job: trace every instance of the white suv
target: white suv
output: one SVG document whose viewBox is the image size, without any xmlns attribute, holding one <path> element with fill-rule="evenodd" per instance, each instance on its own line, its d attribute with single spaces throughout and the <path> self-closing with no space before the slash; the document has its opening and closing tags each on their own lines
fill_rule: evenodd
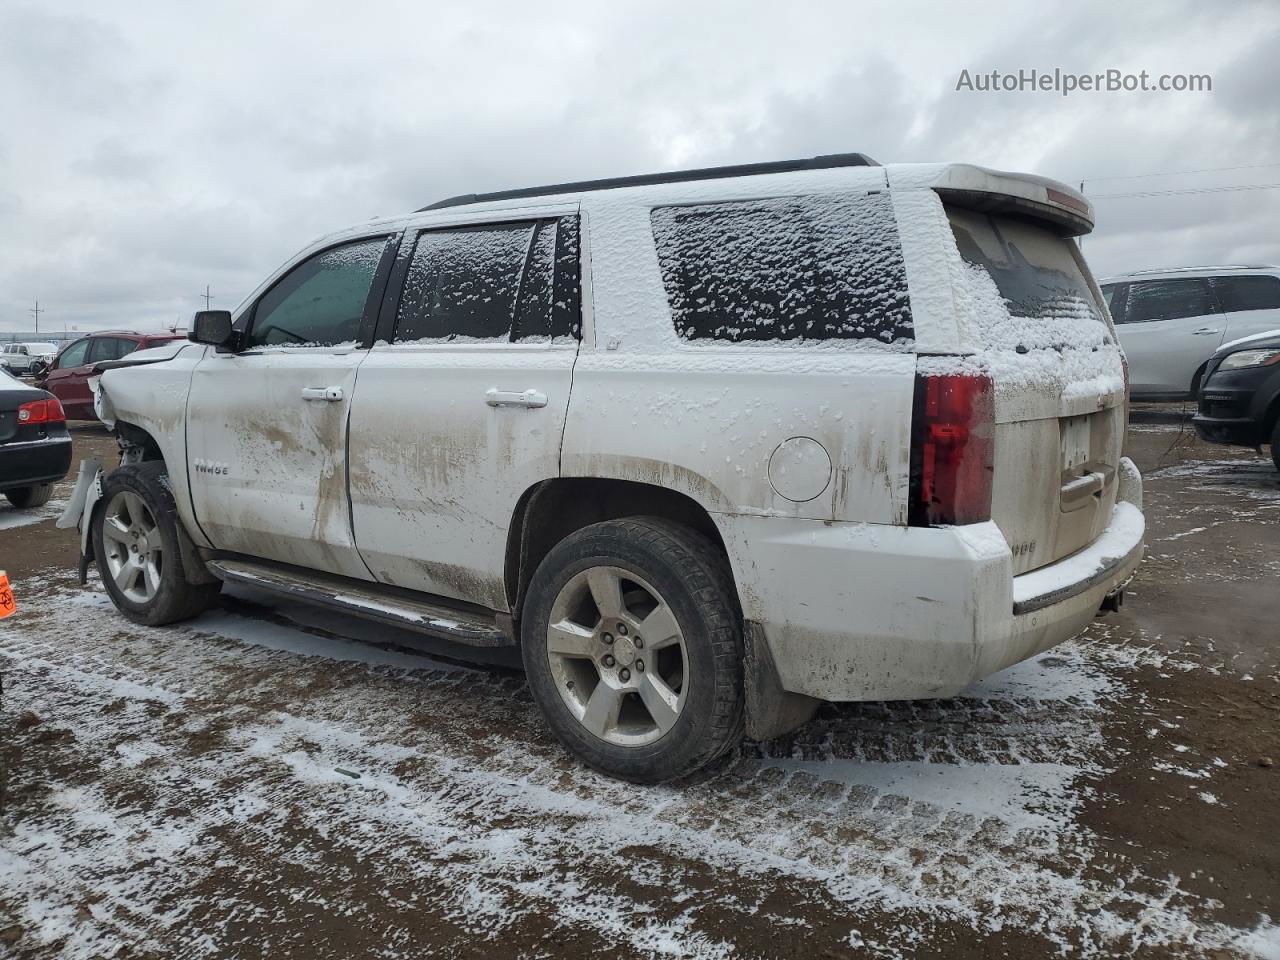
<svg viewBox="0 0 1280 960">
<path fill-rule="evenodd" d="M 4 344 L 0 349 L 0 365 L 6 368 L 16 375 L 26 375 L 32 373 L 33 364 L 50 361 L 59 352 L 55 343 L 39 342 L 15 343 Z"/>
<path fill-rule="evenodd" d="M 97 410 L 122 438 L 122 466 L 97 481 L 90 463 L 71 505 L 114 603 L 130 619 L 155 625 L 194 615 L 214 601 L 222 581 L 247 584 L 471 645 L 520 645 L 534 697 L 558 738 L 584 761 L 613 775 L 647 783 L 687 775 L 733 747 L 743 732 L 762 739 L 801 725 L 820 702 L 941 697 L 1078 633 L 1117 593 L 1142 557 L 1141 477 L 1121 453 L 1125 424 L 1123 359 L 1098 289 L 1071 239 L 1091 229 L 1093 212 L 1083 196 L 1056 182 L 962 165 L 885 166 L 854 155 L 458 197 L 401 217 L 362 224 L 317 240 L 277 271 L 236 311 L 197 314 L 190 343 L 138 353 L 102 375 Z"/>
<path fill-rule="evenodd" d="M 1227 342 L 1280 328 L 1280 266 L 1240 265 L 1139 271 L 1099 281 L 1128 360 L 1132 398 L 1145 401 L 1175 401 L 1195 398 L 1206 365 L 1218 347 Z"/>
</svg>

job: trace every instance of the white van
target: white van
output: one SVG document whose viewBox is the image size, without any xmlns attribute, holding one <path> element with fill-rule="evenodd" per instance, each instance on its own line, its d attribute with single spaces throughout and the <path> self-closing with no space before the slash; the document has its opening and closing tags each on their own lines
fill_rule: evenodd
<svg viewBox="0 0 1280 960">
<path fill-rule="evenodd" d="M 613 775 L 647 783 L 688 775 L 731 748 L 743 733 L 767 738 L 802 724 L 821 701 L 941 697 L 1078 633 L 1131 576 L 1142 555 L 1141 477 L 1121 454 L 1126 424 L 1123 358 L 1100 294 L 1072 238 L 1092 229 L 1092 210 L 1082 195 L 1056 182 L 965 165 L 883 166 L 854 154 L 452 198 L 405 216 L 361 224 L 315 241 L 279 269 L 235 312 L 198 313 L 189 345 L 139 353 L 103 373 L 97 411 L 124 442 L 123 465 L 96 482 L 90 465 L 72 503 L 110 596 L 125 616 L 152 625 L 194 615 L 214 601 L 223 581 L 249 584 L 469 645 L 520 645 L 534 697 L 555 734 L 584 761 Z"/>
</svg>

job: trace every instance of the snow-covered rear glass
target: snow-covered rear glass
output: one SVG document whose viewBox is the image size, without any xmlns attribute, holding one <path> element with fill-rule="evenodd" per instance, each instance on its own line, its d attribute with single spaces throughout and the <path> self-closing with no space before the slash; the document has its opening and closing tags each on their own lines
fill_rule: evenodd
<svg viewBox="0 0 1280 960">
<path fill-rule="evenodd" d="M 884 344 L 909 344 L 914 338 L 903 258 L 890 199 L 886 193 L 781 198 L 653 209 L 651 218 L 662 275 L 677 332 L 683 339 L 741 342 L 850 339 L 874 340 Z"/>
<path fill-rule="evenodd" d="M 576 217 L 425 231 L 418 236 L 400 298 L 394 339 L 398 342 L 468 340 L 529 341 L 576 337 L 579 329 L 578 248 Z"/>
<path fill-rule="evenodd" d="M 993 284 L 1006 309 L 977 309 L 978 340 L 988 348 L 1026 351 L 1039 349 L 1090 348 L 1114 341 L 1101 305 L 1095 297 L 1075 244 L 1033 221 L 972 211 L 948 205 L 947 212 L 960 255 L 978 275 L 979 286 Z"/>
</svg>

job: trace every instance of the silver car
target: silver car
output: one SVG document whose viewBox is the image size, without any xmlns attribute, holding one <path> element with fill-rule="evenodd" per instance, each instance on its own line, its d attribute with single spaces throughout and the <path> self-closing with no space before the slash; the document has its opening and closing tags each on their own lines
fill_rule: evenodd
<svg viewBox="0 0 1280 960">
<path fill-rule="evenodd" d="M 1196 397 L 1205 364 L 1222 343 L 1280 327 L 1280 266 L 1236 265 L 1140 271 L 1101 280 L 1101 286 L 1129 364 L 1131 397 L 1147 401 L 1176 401 Z"/>
</svg>

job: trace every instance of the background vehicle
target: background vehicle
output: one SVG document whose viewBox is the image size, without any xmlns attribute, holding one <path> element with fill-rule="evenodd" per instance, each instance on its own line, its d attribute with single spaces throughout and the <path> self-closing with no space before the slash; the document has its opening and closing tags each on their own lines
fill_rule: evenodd
<svg viewBox="0 0 1280 960">
<path fill-rule="evenodd" d="M 41 359 L 51 360 L 58 350 L 57 344 L 46 342 L 5 343 L 0 350 L 0 365 L 17 375 L 25 375 L 32 372 L 32 364 Z"/>
<path fill-rule="evenodd" d="M 185 334 L 156 333 L 143 334 L 124 331 L 95 332 L 70 343 L 61 350 L 50 366 L 37 375 L 37 383 L 58 397 L 69 419 L 78 420 L 97 419 L 93 407 L 93 398 L 88 382 L 94 364 L 119 359 L 138 350 L 185 338 Z"/>
<path fill-rule="evenodd" d="M 1206 367 L 1199 396 L 1198 412 L 1192 421 L 1197 432 L 1206 441 L 1255 447 L 1270 443 L 1272 459 L 1280 471 L 1280 328 L 1225 344 L 1213 355 Z"/>
<path fill-rule="evenodd" d="M 1134 399 L 1150 401 L 1175 401 L 1194 397 L 1207 360 L 1221 343 L 1280 327 L 1280 266 L 1222 266 L 1140 271 L 1103 280 L 1101 284 L 1129 364 L 1130 393 Z"/>
<path fill-rule="evenodd" d="M 16 508 L 40 507 L 50 499 L 54 484 L 65 476 L 70 466 L 72 445 L 61 406 L 58 400 L 46 391 L 24 384 L 5 371 L 0 370 L 0 490 Z"/>
<path fill-rule="evenodd" d="M 520 645 L 533 694 L 556 735 L 583 760 L 613 775 L 646 783 L 690 774 L 732 747 L 742 733 L 769 738 L 805 722 L 820 701 L 940 697 L 1076 634 L 1131 575 L 1142 554 L 1141 478 L 1121 453 L 1125 424 L 1122 354 L 1073 236 L 1090 230 L 1092 210 L 1082 195 L 1051 181 L 963 165 L 881 166 L 854 154 L 448 199 L 409 216 L 362 224 L 315 242 L 269 278 L 238 312 L 198 313 L 190 343 L 165 360 L 128 358 L 102 373 L 98 412 L 123 441 L 123 464 L 97 487 L 86 470 L 63 523 L 79 517 L 109 594 L 124 615 L 150 625 L 189 617 L 214 601 L 220 580 L 244 583 L 473 645 Z"/>
</svg>

